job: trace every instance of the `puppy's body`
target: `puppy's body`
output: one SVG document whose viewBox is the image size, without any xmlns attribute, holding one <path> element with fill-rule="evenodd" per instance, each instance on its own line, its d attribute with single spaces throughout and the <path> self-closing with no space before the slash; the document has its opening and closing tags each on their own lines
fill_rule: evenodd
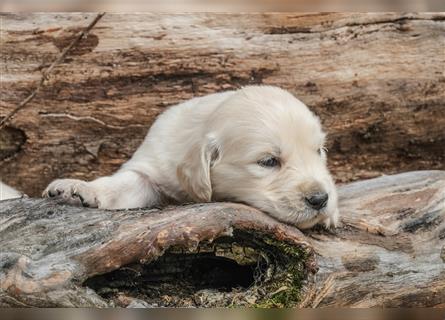
<svg viewBox="0 0 445 320">
<path fill-rule="evenodd" d="M 67 202 L 109 209 L 143 207 L 150 207 L 168 203 L 223 201 L 234 201 L 243 202 L 263 210 L 283 221 L 305 228 L 320 222 L 336 224 L 338 213 L 335 186 L 327 169 L 323 150 L 324 136 L 318 120 L 303 103 L 282 89 L 264 86 L 253 86 L 234 91 L 219 93 L 193 99 L 170 108 L 160 115 L 149 131 L 143 143 L 128 162 L 114 175 L 89 182 L 69 179 L 55 180 L 45 190 L 44 195 L 60 197 Z M 319 198 L 320 193 L 328 199 L 323 204 Z M 317 199 L 316 203 L 307 199 Z"/>
<path fill-rule="evenodd" d="M 200 201 L 209 201 L 211 200 L 197 197 L 189 193 L 182 187 L 177 175 L 178 168 L 181 164 L 189 151 L 200 153 L 199 142 L 204 140 L 207 133 L 206 128 L 209 117 L 222 102 L 235 93 L 233 90 L 229 92 L 219 93 L 193 99 L 170 108 L 160 115 L 152 126 L 144 141 L 129 161 L 123 165 L 122 170 L 132 170 L 146 174 L 151 181 L 156 187 L 161 201 L 169 201 L 169 199 L 179 203 L 195 200 Z"/>
</svg>

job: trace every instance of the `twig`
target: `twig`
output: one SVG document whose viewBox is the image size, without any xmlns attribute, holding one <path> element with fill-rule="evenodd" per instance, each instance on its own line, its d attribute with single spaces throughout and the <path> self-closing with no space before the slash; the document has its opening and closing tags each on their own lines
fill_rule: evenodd
<svg viewBox="0 0 445 320">
<path fill-rule="evenodd" d="M 19 111 L 25 107 L 36 95 L 41 89 L 56 65 L 58 65 L 66 56 L 69 51 L 78 44 L 81 39 L 87 36 L 90 31 L 105 14 L 104 12 L 98 14 L 90 24 L 81 32 L 73 40 L 68 46 L 64 48 L 60 55 L 46 70 L 42 72 L 42 76 L 37 86 L 30 95 L 25 98 L 18 106 L 3 118 L 0 122 L 0 130 L 4 127 L 9 120 Z"/>
</svg>

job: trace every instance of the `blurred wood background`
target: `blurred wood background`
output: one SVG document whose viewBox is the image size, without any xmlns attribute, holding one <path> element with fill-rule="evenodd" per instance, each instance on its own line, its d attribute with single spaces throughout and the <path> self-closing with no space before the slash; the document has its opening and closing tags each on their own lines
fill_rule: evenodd
<svg viewBox="0 0 445 320">
<path fill-rule="evenodd" d="M 3 181 L 33 196 L 38 195 L 53 178 L 64 177 L 90 179 L 111 173 L 130 157 L 142 140 L 157 115 L 169 106 L 193 97 L 250 84 L 267 84 L 280 86 L 289 90 L 319 115 L 329 136 L 329 165 L 338 181 L 343 182 L 391 173 L 421 169 L 445 169 L 445 14 L 338 14 L 143 14 L 107 14 L 54 71 L 47 84 L 24 110 L 20 111 L 0 134 L 0 176 Z M 1 88 L 0 117 L 5 116 L 35 88 L 40 79 L 42 71 L 54 61 L 80 30 L 94 18 L 94 13 L 76 13 L 46 14 L 1 14 Z"/>
</svg>

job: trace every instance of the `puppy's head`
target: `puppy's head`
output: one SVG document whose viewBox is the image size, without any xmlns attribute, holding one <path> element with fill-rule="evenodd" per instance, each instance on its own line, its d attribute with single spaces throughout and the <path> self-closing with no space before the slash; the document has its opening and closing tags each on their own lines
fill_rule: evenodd
<svg viewBox="0 0 445 320">
<path fill-rule="evenodd" d="M 273 217 L 301 228 L 308 228 L 320 222 L 330 225 L 336 225 L 338 213 L 336 188 L 326 166 L 326 156 L 324 147 L 325 135 L 321 128 L 319 120 L 306 106 L 285 90 L 273 87 L 260 86 L 242 88 L 217 108 L 206 123 L 202 139 L 191 149 L 178 169 L 178 176 L 181 183 L 194 200 L 199 201 L 223 200 L 247 203 L 268 213 Z"/>
</svg>

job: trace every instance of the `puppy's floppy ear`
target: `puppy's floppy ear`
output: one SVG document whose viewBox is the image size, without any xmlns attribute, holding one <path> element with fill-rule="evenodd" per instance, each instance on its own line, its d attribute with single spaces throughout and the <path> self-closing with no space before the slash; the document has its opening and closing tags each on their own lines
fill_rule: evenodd
<svg viewBox="0 0 445 320">
<path fill-rule="evenodd" d="M 210 170 L 213 163 L 219 158 L 220 154 L 219 148 L 216 139 L 211 135 L 207 135 L 202 141 L 193 145 L 177 168 L 177 175 L 181 185 L 194 201 L 199 202 L 211 202 L 212 190 L 210 174 Z"/>
</svg>

